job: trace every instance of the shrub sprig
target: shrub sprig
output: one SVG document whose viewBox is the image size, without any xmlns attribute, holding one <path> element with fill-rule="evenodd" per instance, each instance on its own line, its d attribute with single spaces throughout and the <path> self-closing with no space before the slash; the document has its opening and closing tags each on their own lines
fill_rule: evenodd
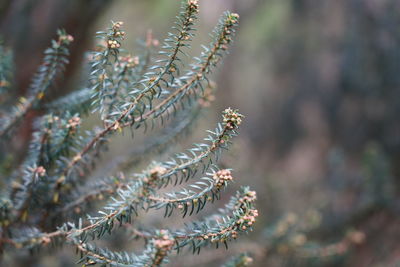
<svg viewBox="0 0 400 267">
<path fill-rule="evenodd" d="M 255 192 L 246 187 L 241 188 L 225 207 L 216 214 L 201 221 L 194 221 L 182 229 L 139 229 L 137 219 L 144 213 L 162 209 L 166 217 L 177 211 L 184 217 L 199 213 L 206 205 L 220 199 L 226 188 L 233 180 L 233 170 L 219 167 L 217 163 L 222 151 L 228 149 L 244 117 L 236 110 L 229 108 L 222 112 L 222 120 L 213 131 L 208 131 L 203 143 L 194 143 L 190 149 L 172 156 L 163 161 L 151 161 L 143 171 L 130 175 L 125 173 L 115 174 L 106 166 L 96 166 L 111 136 L 130 128 L 132 133 L 138 129 L 154 128 L 158 123 L 164 130 L 162 135 L 147 139 L 139 154 L 144 159 L 149 150 L 161 151 L 175 140 L 180 138 L 202 111 L 213 99 L 213 85 L 210 81 L 210 74 L 221 60 L 233 38 L 238 21 L 238 14 L 225 12 L 214 30 L 213 39 L 186 69 L 181 58 L 186 54 L 195 31 L 195 22 L 198 16 L 199 4 L 197 0 L 184 0 L 171 32 L 161 45 L 148 32 L 142 54 L 133 54 L 122 48 L 125 33 L 122 22 L 112 22 L 108 30 L 96 33 L 100 43 L 89 59 L 90 70 L 87 83 L 78 90 L 49 103 L 41 101 L 68 62 L 68 46 L 74 39 L 63 31 L 58 31 L 59 37 L 45 53 L 44 62 L 34 79 L 27 98 L 11 110 L 1 126 L 0 135 L 5 136 L 32 109 L 39 109 L 45 114 L 35 121 L 34 130 L 26 157 L 19 168 L 9 177 L 5 177 L 9 190 L 0 201 L 0 247 L 35 250 L 53 244 L 58 245 L 69 244 L 74 247 L 80 255 L 79 262 L 85 265 L 136 266 L 159 266 L 165 264 L 174 252 L 180 252 L 185 246 L 198 254 L 201 248 L 214 244 L 228 246 L 228 242 L 251 230 L 258 215 L 254 205 L 256 199 Z M 94 240 L 103 239 L 106 234 L 112 235 L 122 226 L 134 236 L 147 240 L 142 253 L 116 252 L 98 245 Z M 91 130 L 82 130 L 88 111 L 99 114 L 102 125 Z M 125 158 L 115 164 L 119 167 L 124 163 L 130 169 L 135 166 L 132 159 Z M 101 170 L 101 179 L 94 179 L 92 173 L 94 169 Z M 104 202 L 95 214 L 91 209 L 95 203 Z M 151 55 L 151 51 L 160 45 L 161 49 L 156 58 Z M 7 75 L 0 73 L 0 79 L 9 79 Z"/>
</svg>

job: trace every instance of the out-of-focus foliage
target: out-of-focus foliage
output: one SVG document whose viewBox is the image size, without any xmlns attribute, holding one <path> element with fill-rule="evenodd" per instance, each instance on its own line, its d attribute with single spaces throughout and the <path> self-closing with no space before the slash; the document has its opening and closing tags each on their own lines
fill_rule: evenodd
<svg viewBox="0 0 400 267">
<path fill-rule="evenodd" d="M 399 153 L 400 129 L 397 115 L 399 108 L 400 33 L 397 26 L 400 19 L 399 2 L 391 0 L 377 1 L 271 1 L 260 1 L 255 11 L 246 17 L 238 37 L 239 43 L 231 64 L 225 69 L 223 77 L 230 81 L 228 86 L 251 121 L 247 128 L 249 151 L 249 161 L 264 184 L 267 196 L 264 209 L 267 213 L 264 241 L 268 251 L 264 260 L 274 266 L 331 266 L 397 265 L 398 261 L 396 240 L 400 233 L 398 229 L 399 221 Z M 300 218 L 311 210 L 319 213 L 320 223 L 312 229 L 291 230 L 277 219 L 293 212 Z M 288 228 L 288 236 L 274 237 L 274 230 Z M 298 233 L 297 241 L 304 244 L 297 248 L 291 241 Z M 260 260 L 260 266 L 266 263 Z"/>
</svg>

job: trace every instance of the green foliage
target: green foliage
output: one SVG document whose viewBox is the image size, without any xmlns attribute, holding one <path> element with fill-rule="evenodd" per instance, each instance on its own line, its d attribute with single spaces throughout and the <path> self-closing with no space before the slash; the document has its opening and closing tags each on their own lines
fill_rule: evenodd
<svg viewBox="0 0 400 267">
<path fill-rule="evenodd" d="M 10 112 L 3 118 L 1 118 L 0 137 L 2 137 L 7 134 L 9 130 L 13 128 L 27 113 L 31 108 L 36 108 L 41 101 L 45 96 L 46 92 L 53 84 L 58 75 L 64 71 L 66 64 L 68 64 L 68 54 L 69 56 L 68 46 L 73 40 L 72 36 L 66 34 L 62 29 L 57 32 L 58 36 L 58 41 L 53 40 L 51 45 L 44 53 L 43 63 L 39 67 L 32 80 L 30 88 L 28 90 L 28 94 L 26 98 L 24 97 L 20 99 L 18 104 L 14 106 Z M 6 71 L 2 76 L 8 75 Z"/>
<path fill-rule="evenodd" d="M 177 211 L 184 217 L 199 213 L 209 202 L 218 201 L 223 190 L 233 178 L 231 169 L 219 169 L 217 162 L 222 152 L 229 148 L 243 117 L 238 111 L 228 108 L 222 113 L 222 120 L 213 131 L 209 131 L 203 143 L 194 143 L 191 149 L 177 154 L 162 162 L 153 161 L 141 172 L 131 175 L 117 175 L 101 166 L 96 166 L 111 136 L 129 129 L 133 134 L 138 128 L 146 130 L 160 125 L 164 129 L 160 135 L 148 140 L 143 147 L 134 151 L 140 158 L 152 151 L 163 151 L 175 139 L 180 137 L 212 99 L 213 86 L 209 80 L 209 75 L 220 61 L 232 40 L 238 21 L 238 15 L 230 12 L 224 13 L 214 31 L 212 41 L 185 71 L 181 58 L 186 52 L 194 35 L 199 6 L 196 0 L 182 1 L 182 7 L 172 31 L 164 41 L 158 54 L 154 56 L 151 52 L 159 43 L 149 35 L 142 46 L 142 55 L 132 56 L 122 47 L 125 34 L 122 22 L 112 22 L 109 29 L 97 33 L 99 44 L 89 58 L 91 69 L 87 83 L 82 88 L 49 103 L 42 100 L 68 64 L 68 46 L 74 39 L 63 31 L 58 32 L 59 37 L 45 52 L 44 60 L 33 80 L 27 95 L 2 118 L 1 135 L 6 141 L 12 131 L 18 131 L 18 123 L 23 122 L 29 110 L 40 110 L 46 113 L 34 122 L 34 129 L 28 150 L 21 165 L 3 180 L 8 184 L 3 191 L 0 205 L 1 247 L 17 255 L 21 249 L 34 250 L 54 244 L 68 244 L 76 248 L 80 255 L 79 263 L 119 266 L 158 266 L 167 262 L 171 253 L 187 247 L 199 254 L 200 249 L 211 245 L 228 247 L 228 242 L 251 230 L 258 214 L 254 206 L 256 198 L 255 192 L 246 187 L 240 189 L 222 211 L 201 221 L 195 221 L 183 229 L 138 229 L 136 222 L 143 211 L 162 210 L 167 218 Z M 105 234 L 113 235 L 117 229 L 124 229 L 147 242 L 141 254 L 113 251 L 89 240 L 104 239 Z M 103 126 L 83 131 L 81 125 L 88 111 L 99 114 Z M 11 80 L 9 72 L 11 62 L 3 61 L 0 71 L 0 80 Z M 103 176 L 100 180 L 90 179 L 93 169 L 101 169 Z M 118 167 L 135 164 L 130 157 L 117 162 Z M 93 213 L 92 207 L 103 199 L 107 199 L 97 213 Z M 227 266 L 244 266 L 243 258 Z M 168 187 L 179 187 L 175 190 L 170 191 Z"/>
<path fill-rule="evenodd" d="M 12 81 L 13 77 L 13 72 L 14 68 L 13 63 L 13 57 L 12 53 L 3 46 L 0 46 L 0 103 L 4 102 L 3 96 L 7 93 L 8 93 L 11 88 Z"/>
</svg>

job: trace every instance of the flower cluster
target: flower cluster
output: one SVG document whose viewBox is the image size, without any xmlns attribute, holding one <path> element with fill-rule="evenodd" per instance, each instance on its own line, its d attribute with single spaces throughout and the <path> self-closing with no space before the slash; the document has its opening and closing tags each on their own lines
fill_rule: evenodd
<svg viewBox="0 0 400 267">
<path fill-rule="evenodd" d="M 109 39 L 107 42 L 108 47 L 112 49 L 120 48 L 121 45 L 120 42 L 119 42 L 116 40 Z"/>
<path fill-rule="evenodd" d="M 194 17 L 193 16 L 199 12 L 199 7 L 198 0 L 188 0 L 187 5 L 187 21 L 188 23 L 192 23 L 194 21 Z M 184 40 L 189 40 L 191 35 L 186 32 L 182 32 Z"/>
<path fill-rule="evenodd" d="M 62 34 L 64 35 L 60 35 L 58 41 L 59 44 L 67 44 L 67 45 L 74 41 L 74 40 L 73 36 L 72 36 L 68 34 Z"/>
<path fill-rule="evenodd" d="M 46 174 L 46 170 L 43 166 L 39 166 L 33 171 L 40 177 L 44 177 Z"/>
<path fill-rule="evenodd" d="M 146 196 L 150 193 L 151 189 L 152 188 L 156 187 L 158 181 L 161 175 L 166 174 L 164 173 L 168 170 L 164 167 L 159 165 L 156 165 L 149 170 L 147 175 L 143 179 L 144 187 L 143 185 L 142 193 L 139 195 Z"/>
<path fill-rule="evenodd" d="M 234 32 L 233 27 L 238 23 L 239 15 L 235 13 L 228 13 L 228 14 L 224 22 L 224 27 L 222 33 L 221 38 L 219 41 L 219 48 L 223 50 L 227 50 L 228 48 L 228 46 L 227 46 L 232 40 L 232 36 Z"/>
<path fill-rule="evenodd" d="M 212 232 L 205 234 L 201 235 L 202 239 L 206 240 L 210 240 L 212 242 L 226 241 L 228 237 L 229 236 L 235 240 L 238 236 L 238 232 L 241 231 L 245 231 L 252 227 L 252 226 L 255 222 L 257 217 L 258 217 L 258 210 L 256 209 L 248 209 L 245 213 L 238 218 L 234 226 L 229 227 L 223 229 L 218 232 L 214 233 Z"/>
<path fill-rule="evenodd" d="M 121 28 L 124 23 L 121 21 L 113 23 L 112 28 L 113 32 L 114 30 L 114 35 L 115 37 L 124 36 L 125 34 L 125 32 L 120 30 L 122 29 Z"/>
<path fill-rule="evenodd" d="M 259 214 L 257 209 L 253 208 L 253 203 L 256 199 L 256 195 L 255 191 L 251 191 L 246 188 L 245 187 L 244 192 L 240 192 L 234 199 L 234 203 L 231 209 L 239 211 L 235 215 L 231 224 L 223 226 L 219 231 L 206 233 L 201 235 L 202 240 L 208 240 L 213 243 L 218 242 L 224 242 L 230 238 L 237 239 L 239 232 L 246 231 L 252 228 Z M 216 223 L 219 224 L 219 222 Z"/>
<path fill-rule="evenodd" d="M 208 233 L 205 234 L 200 237 L 205 240 L 210 240 L 210 242 L 215 243 L 221 241 L 225 241 L 226 239 L 227 234 L 231 236 L 232 238 L 236 239 L 238 235 L 238 232 L 229 227 L 221 230 L 219 232 L 213 233 L 212 232 Z"/>
<path fill-rule="evenodd" d="M 239 199 L 238 200 L 237 208 L 239 208 L 245 204 L 246 203 L 252 203 L 257 199 L 256 192 L 254 191 L 250 191 L 250 190 L 246 192 L 244 196 Z"/>
<path fill-rule="evenodd" d="M 143 179 L 144 182 L 150 185 L 154 183 L 154 181 L 158 179 L 161 175 L 166 174 L 164 173 L 168 170 L 165 167 L 158 165 L 149 170 L 150 177 L 148 179 L 147 177 Z"/>
<path fill-rule="evenodd" d="M 188 0 L 188 7 L 189 11 L 198 11 L 199 7 L 198 0 Z"/>
<path fill-rule="evenodd" d="M 159 239 L 155 239 L 154 241 L 155 247 L 159 250 L 170 250 L 174 244 L 175 242 L 175 240 L 168 230 L 160 230 L 159 233 Z"/>
<path fill-rule="evenodd" d="M 152 240 L 153 245 L 156 250 L 155 253 L 153 262 L 155 267 L 161 264 L 163 260 L 172 249 L 175 243 L 175 240 L 168 230 L 160 230 L 158 234 L 158 238 Z"/>
<path fill-rule="evenodd" d="M 238 23 L 239 17 L 240 16 L 236 13 L 230 13 L 227 19 L 226 23 L 229 25 L 233 25 L 237 23 Z"/>
<path fill-rule="evenodd" d="M 123 39 L 125 35 L 125 32 L 121 30 L 121 26 L 123 25 L 123 22 L 119 21 L 121 22 L 117 22 L 113 23 L 111 30 L 111 33 L 108 40 L 107 39 L 107 44 L 108 48 L 115 49 L 120 48 L 121 44 L 119 39 Z"/>
<path fill-rule="evenodd" d="M 137 56 L 133 57 L 130 55 L 126 55 L 128 56 L 119 57 L 119 66 L 123 68 L 132 68 L 138 65 L 139 63 L 139 57 Z"/>
<path fill-rule="evenodd" d="M 35 184 L 39 179 L 39 178 L 43 178 L 46 174 L 46 169 L 42 166 L 37 166 L 39 167 L 28 168 L 28 170 L 32 175 L 32 180 Z M 20 186 L 21 185 L 17 186 L 20 187 Z"/>
<path fill-rule="evenodd" d="M 229 169 L 223 169 L 214 173 L 213 178 L 215 181 L 215 186 L 219 189 L 225 185 L 226 183 L 226 182 L 234 180 Z"/>
<path fill-rule="evenodd" d="M 81 119 L 78 117 L 76 116 L 68 120 L 68 125 L 67 123 L 66 127 L 71 129 L 73 130 L 77 128 L 80 124 L 81 123 Z"/>
<path fill-rule="evenodd" d="M 238 219 L 236 223 L 242 230 L 246 230 L 247 228 L 252 226 L 255 222 L 259 214 L 257 209 L 249 209 L 245 214 Z"/>
<path fill-rule="evenodd" d="M 232 130 L 236 128 L 241 124 L 243 116 L 236 110 L 230 109 L 232 108 L 228 108 L 223 111 L 223 122 L 228 128 Z"/>
</svg>

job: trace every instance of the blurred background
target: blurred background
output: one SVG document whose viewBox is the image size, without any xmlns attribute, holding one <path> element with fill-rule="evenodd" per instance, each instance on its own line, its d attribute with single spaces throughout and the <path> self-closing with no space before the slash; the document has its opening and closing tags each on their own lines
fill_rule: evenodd
<svg viewBox="0 0 400 267">
<path fill-rule="evenodd" d="M 218 266 L 227 256 L 250 250 L 255 266 L 400 266 L 400 118 L 400 0 L 245 0 L 200 0 L 201 12 L 198 32 L 190 53 L 197 56 L 201 44 L 210 42 L 208 35 L 225 9 L 240 13 L 240 27 L 230 53 L 213 77 L 217 85 L 216 100 L 185 141 L 180 141 L 171 151 L 187 148 L 204 135 L 204 130 L 214 127 L 223 109 L 229 106 L 239 109 L 246 117 L 232 150 L 223 157 L 222 164 L 234 168 L 237 180 L 226 196 L 245 183 L 257 190 L 260 215 L 254 233 L 235 242 L 229 251 L 224 249 L 203 251 L 200 256 L 176 257 L 169 266 Z M 15 95 L 23 95 L 41 59 L 43 50 L 61 26 L 75 38 L 72 49 L 72 59 L 62 83 L 51 94 L 55 98 L 75 89 L 79 85 L 84 52 L 93 48 L 95 32 L 106 27 L 111 20 L 124 21 L 127 34 L 125 48 L 134 50 L 136 39 L 143 38 L 150 28 L 155 37 L 162 40 L 172 25 L 179 8 L 179 1 L 173 0 L 85 0 L 1 0 L 0 5 L 0 33 L 5 44 L 13 49 L 15 56 Z M 126 144 L 126 139 L 117 139 L 109 157 L 120 155 Z M 22 148 L 32 130 L 28 126 L 12 146 Z M 69 266 L 71 258 L 59 256 L 63 259 L 59 266 Z M 147 220 L 157 220 L 155 215 Z"/>
</svg>

